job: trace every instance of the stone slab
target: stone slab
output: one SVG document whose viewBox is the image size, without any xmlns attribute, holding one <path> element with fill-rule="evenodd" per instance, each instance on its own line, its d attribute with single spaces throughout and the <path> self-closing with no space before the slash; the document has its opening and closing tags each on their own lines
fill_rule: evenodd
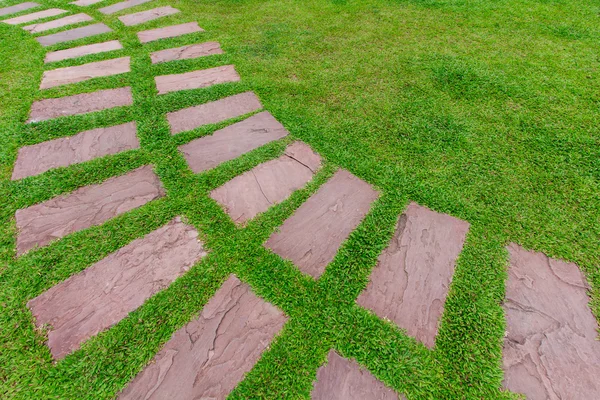
<svg viewBox="0 0 600 400">
<path fill-rule="evenodd" d="M 119 58 L 101 61 L 75 66 L 46 71 L 43 74 L 40 89 L 44 89 L 69 84 L 85 81 L 96 78 L 121 74 L 130 72 L 130 57 Z"/>
<path fill-rule="evenodd" d="M 127 0 L 122 2 L 118 3 L 99 9 L 98 11 L 106 15 L 113 14 L 126 9 L 150 2 L 151 0 Z"/>
<path fill-rule="evenodd" d="M 223 52 L 218 42 L 208 42 L 204 43 L 189 45 L 177 48 L 167 49 L 155 52 L 150 54 L 151 60 L 153 64 L 177 60 L 192 59 L 211 55 L 222 54 Z"/>
<path fill-rule="evenodd" d="M 30 207 L 16 211 L 17 239 L 17 254 L 20 255 L 37 246 L 44 246 L 55 240 L 70 234 L 102 223 L 116 216 L 139 207 L 165 194 L 159 179 L 152 170 L 152 166 L 147 165 L 121 176 L 108 179 L 102 183 L 81 188 L 69 194 L 63 195 Z"/>
<path fill-rule="evenodd" d="M 252 368 L 288 319 L 281 311 L 253 294 L 249 286 L 239 281 L 235 276 L 231 276 L 214 295 L 204 308 L 200 316 L 176 332 L 154 359 L 130 384 L 118 397 L 123 400 L 154 399 L 225 399 L 229 394 Z"/>
<path fill-rule="evenodd" d="M 588 283 L 576 264 L 552 259 L 541 253 L 530 252 L 515 244 L 509 244 L 510 261 L 504 306 L 507 325 L 504 346 L 503 368 L 505 373 L 504 386 L 511 391 L 525 394 L 528 399 L 596 399 L 600 393 L 600 343 L 597 339 L 598 333 L 598 324 L 589 307 Z"/>
<path fill-rule="evenodd" d="M 141 147 L 136 135 L 136 122 L 131 122 L 124 124 L 105 128 L 101 128 L 85 131 L 71 137 L 61 138 L 33 145 L 20 148 L 12 176 L 13 180 L 19 179 L 40 174 L 54 168 L 63 167 L 87 161 L 100 157 Z"/>
<path fill-rule="evenodd" d="M 110 89 L 59 98 L 46 99 L 34 102 L 31 108 L 29 123 L 42 121 L 59 117 L 88 113 L 112 108 L 122 106 L 133 105 L 133 99 L 130 86 L 124 88 Z"/>
<path fill-rule="evenodd" d="M 262 112 L 242 121 L 217 131 L 211 135 L 199 138 L 179 147 L 192 170 L 196 173 L 211 169 L 226 161 L 234 159 L 241 155 L 272 141 L 285 137 L 289 133 L 269 112 Z"/>
<path fill-rule="evenodd" d="M 207 124 L 214 124 L 258 110 L 262 108 L 260 101 L 253 92 L 245 92 L 215 101 L 184 109 L 173 112 L 167 114 L 167 118 L 173 134 L 191 130 Z"/>
<path fill-rule="evenodd" d="M 102 23 L 98 23 L 68 30 L 36 38 L 36 39 L 42 46 L 47 47 L 52 45 L 71 41 L 107 33 L 113 31 L 108 26 Z"/>
<path fill-rule="evenodd" d="M 206 254 L 194 228 L 182 222 L 180 218 L 176 218 L 168 224 L 129 244 L 83 271 L 75 275 L 28 302 L 38 328 L 49 324 L 48 345 L 53 357 L 58 360 L 78 349 L 83 342 L 116 324 L 139 307 L 150 297 L 169 286 L 173 281 L 187 271 Z"/>
<path fill-rule="evenodd" d="M 87 6 L 99 3 L 107 0 L 79 0 L 69 3 L 70 4 L 71 4 L 79 6 Z"/>
<path fill-rule="evenodd" d="M 290 260 L 299 267 L 301 271 L 315 278 L 320 277 L 328 264 L 332 261 L 342 243 L 358 225 L 370 209 L 370 204 L 378 198 L 378 192 L 370 185 L 345 170 L 340 170 L 312 196 L 289 218 L 284 222 L 279 231 L 273 234 L 264 245 L 283 258 Z"/>
<path fill-rule="evenodd" d="M 378 263 L 372 272 L 368 286 L 357 299 L 358 304 L 373 311 L 381 318 L 391 320 L 429 348 L 434 346 L 438 328 L 438 322 L 441 317 L 457 259 L 462 249 L 470 225 L 466 222 L 448 215 L 438 213 L 416 204 L 412 202 L 400 218 L 390 244 L 379 257 Z"/>
<path fill-rule="evenodd" d="M 160 76 L 154 77 L 159 95 L 182 90 L 198 89 L 222 83 L 235 82 L 241 80 L 233 65 L 228 65 L 207 69 L 194 71 L 186 73 Z"/>
<path fill-rule="evenodd" d="M 49 9 L 13 18 L 2 21 L 3 22 L 12 25 L 17 25 L 21 24 L 35 21 L 40 19 L 47 18 L 63 14 L 68 11 L 56 8 L 51 8 L 53 9 Z"/>
<path fill-rule="evenodd" d="M 164 6 L 141 12 L 125 15 L 118 18 L 124 25 L 129 26 L 133 26 L 145 23 L 160 18 L 175 14 L 181 11 L 170 6 Z"/>
<path fill-rule="evenodd" d="M 63 27 L 70 25 L 84 22 L 93 21 L 93 18 L 86 14 L 81 13 L 79 14 L 71 15 L 58 19 L 42 23 L 34 24 L 23 27 L 24 30 L 28 31 L 33 34 Z"/>
<path fill-rule="evenodd" d="M 1 8 L 0 9 L 0 16 L 10 15 L 13 14 L 17 13 L 30 9 L 38 7 L 40 7 L 40 4 L 33 2 L 25 2 L 19 4 L 7 7 Z"/>
<path fill-rule="evenodd" d="M 145 43 L 158 40 L 167 38 L 171 38 L 193 33 L 200 32 L 205 32 L 202 28 L 198 26 L 197 22 L 190 22 L 166 27 L 143 31 L 137 33 L 139 39 L 141 43 Z"/>
<path fill-rule="evenodd" d="M 273 205 L 281 202 L 286 199 L 295 191 L 306 185 L 312 178 L 314 173 L 321 166 L 321 158 L 302 142 L 295 142 L 286 149 L 285 154 L 277 159 L 266 162 L 235 178 L 211 192 L 211 197 L 224 207 L 229 216 L 237 223 L 244 223 L 265 211 Z"/>
<path fill-rule="evenodd" d="M 71 59 L 85 56 L 87 55 L 118 50 L 124 48 L 118 40 L 113 40 L 107 42 L 91 44 L 68 49 L 49 52 L 46 54 L 45 63 L 55 62 L 67 59 Z"/>
</svg>

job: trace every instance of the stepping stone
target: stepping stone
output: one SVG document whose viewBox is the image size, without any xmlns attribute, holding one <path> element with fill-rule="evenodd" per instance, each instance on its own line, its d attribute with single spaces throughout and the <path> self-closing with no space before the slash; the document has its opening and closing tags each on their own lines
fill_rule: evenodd
<svg viewBox="0 0 600 400">
<path fill-rule="evenodd" d="M 333 259 L 339 248 L 361 221 L 370 209 L 370 204 L 378 198 L 378 193 L 367 183 L 344 170 L 340 170 L 297 210 L 295 214 L 286 220 L 278 232 L 274 233 L 264 245 L 283 258 L 290 260 L 299 267 L 301 271 L 316 279 L 321 276 L 327 266 Z"/>
<path fill-rule="evenodd" d="M 179 147 L 192 170 L 197 173 L 211 169 L 224 162 L 237 158 L 241 155 L 275 140 L 278 140 L 288 135 L 287 130 L 269 113 L 265 111 L 242 121 L 217 131 L 211 135 L 199 138 Z"/>
<path fill-rule="evenodd" d="M 118 3 L 99 9 L 98 11 L 102 13 L 107 15 L 116 13 L 120 11 L 140 5 L 151 1 L 153 0 L 129 0 Z"/>
<path fill-rule="evenodd" d="M 434 346 L 438 328 L 438 322 L 441 317 L 457 259 L 462 249 L 470 225 L 466 222 L 445 214 L 437 213 L 412 202 L 400 218 L 393 238 L 390 244 L 379 257 L 378 264 L 372 272 L 368 286 L 358 297 L 357 302 L 360 306 L 370 309 L 381 318 L 391 320 L 429 348 Z"/>
<path fill-rule="evenodd" d="M 38 328 L 49 325 L 48 344 L 53 357 L 60 359 L 78 349 L 83 342 L 114 325 L 138 308 L 150 297 L 169 286 L 173 281 L 187 271 L 206 254 L 194 228 L 181 222 L 181 218 L 176 218 L 168 224 L 133 242 L 28 302 Z"/>
<path fill-rule="evenodd" d="M 261 109 L 262 105 L 259 100 L 253 92 L 247 92 L 231 96 L 215 101 L 192 107 L 187 108 L 166 114 L 170 125 L 172 134 L 191 130 L 204 125 L 218 123 L 233 118 Z"/>
<path fill-rule="evenodd" d="M 176 399 L 180 400 L 205 399 L 225 399 L 251 369 L 285 324 L 287 318 L 280 310 L 256 296 L 247 285 L 239 281 L 235 276 L 231 276 L 221 287 L 203 309 L 199 317 L 177 331 L 153 360 L 129 385 L 118 398 L 123 400 L 136 399 Z"/>
<path fill-rule="evenodd" d="M 130 72 L 130 57 L 119 58 L 95 62 L 76 66 L 61 68 L 44 72 L 41 83 L 40 89 L 44 89 L 63 85 L 85 81 L 96 78 L 121 74 Z"/>
<path fill-rule="evenodd" d="M 42 46 L 47 47 L 52 45 L 89 37 L 99 35 L 104 33 L 113 32 L 106 24 L 99 23 L 97 24 L 89 25 L 49 35 L 35 38 Z"/>
<path fill-rule="evenodd" d="M 140 148 L 140 144 L 136 135 L 136 122 L 132 122 L 106 128 L 101 128 L 85 131 L 71 137 L 61 138 L 33 145 L 20 148 L 12 176 L 12 180 L 38 175 L 54 168 L 64 167 L 132 149 Z"/>
<path fill-rule="evenodd" d="M 106 42 L 93 44 L 81 46 L 69 49 L 49 52 L 46 54 L 45 63 L 55 62 L 67 59 L 82 57 L 87 55 L 123 49 L 123 47 L 118 40 L 113 40 Z"/>
<path fill-rule="evenodd" d="M 190 45 L 177 48 L 163 50 L 155 52 L 150 55 L 153 64 L 171 61 L 175 60 L 192 59 L 210 55 L 222 54 L 223 52 L 218 42 L 208 42 L 200 44 Z"/>
<path fill-rule="evenodd" d="M 125 88 L 110 89 L 59 98 L 54 98 L 37 101 L 32 104 L 30 115 L 29 123 L 42 121 L 59 117 L 88 113 L 123 106 L 128 106 L 133 104 L 133 99 L 130 86 Z"/>
<path fill-rule="evenodd" d="M 313 385 L 313 390 L 311 394 L 311 399 L 316 400 L 397 400 L 400 398 L 397 393 L 387 387 L 367 370 L 363 368 L 353 360 L 352 361 L 339 356 L 335 351 L 331 350 L 328 355 L 327 364 L 320 367 L 317 373 L 317 378 Z"/>
<path fill-rule="evenodd" d="M 47 18 L 63 14 L 68 11 L 61 9 L 53 8 L 46 10 L 9 19 L 2 21 L 2 22 L 13 25 L 17 25 L 21 24 L 35 21 L 40 19 Z"/>
<path fill-rule="evenodd" d="M 200 32 L 204 32 L 204 30 L 198 26 L 197 22 L 192 22 L 166 27 L 143 31 L 137 33 L 139 39 L 141 43 L 145 43 L 153 41 L 167 38 L 171 38 L 193 33 Z"/>
<path fill-rule="evenodd" d="M 296 142 L 287 148 L 284 155 L 277 159 L 266 162 L 237 177 L 211 192 L 211 197 L 223 206 L 225 210 L 236 223 L 244 223 L 265 211 L 273 205 L 281 202 L 286 199 L 296 190 L 302 187 L 311 180 L 315 172 L 321 165 L 321 158 L 305 144 L 300 142 Z"/>
<path fill-rule="evenodd" d="M 99 3 L 107 0 L 79 0 L 69 3 L 70 4 L 71 4 L 79 6 L 87 6 Z"/>
<path fill-rule="evenodd" d="M 102 183 L 81 188 L 69 194 L 60 196 L 39 204 L 16 211 L 16 224 L 18 229 L 17 242 L 17 254 L 20 255 L 37 246 L 44 246 L 55 240 L 74 232 L 98 225 L 114 217 L 139 207 L 153 200 L 164 196 L 164 191 L 159 179 L 153 172 L 150 165 L 139 168 L 122 176 L 111 178 Z"/>
<path fill-rule="evenodd" d="M 221 83 L 234 82 L 239 81 L 240 77 L 235 70 L 233 65 L 227 65 L 203 70 L 199 70 L 186 73 L 160 76 L 155 77 L 155 80 L 159 95 L 175 91 L 197 89 L 206 87 Z"/>
<path fill-rule="evenodd" d="M 93 18 L 83 13 L 79 13 L 81 14 L 72 15 L 51 21 L 48 22 L 30 25 L 23 27 L 23 29 L 28 31 L 33 34 L 70 25 L 83 22 L 93 21 Z"/>
<path fill-rule="evenodd" d="M 510 254 L 510 262 L 504 307 L 507 325 L 504 346 L 503 364 L 505 375 L 504 386 L 511 391 L 525 394 L 528 399 L 591 399 L 598 398 L 600 391 L 600 343 L 597 339 L 598 333 L 598 324 L 589 307 L 588 283 L 576 264 L 552 259 L 541 253 L 530 252 L 515 244 L 511 244 L 507 247 Z"/>
<path fill-rule="evenodd" d="M 22 3 L 8 7 L 0 8 L 0 16 L 3 16 L 13 14 L 37 7 L 40 7 L 40 4 L 33 2 L 24 2 L 26 3 Z"/>
<path fill-rule="evenodd" d="M 170 6 L 166 6 L 164 7 L 160 7 L 153 9 L 136 13 L 125 15 L 118 18 L 125 26 L 133 26 L 145 23 L 156 19 L 175 14 L 181 11 Z"/>
</svg>

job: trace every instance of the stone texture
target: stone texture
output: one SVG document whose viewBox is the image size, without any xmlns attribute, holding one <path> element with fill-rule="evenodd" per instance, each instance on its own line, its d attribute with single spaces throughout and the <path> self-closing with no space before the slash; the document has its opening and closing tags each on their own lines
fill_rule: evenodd
<svg viewBox="0 0 600 400">
<path fill-rule="evenodd" d="M 32 34 L 63 27 L 74 24 L 84 22 L 92 21 L 94 19 L 83 12 L 79 14 L 71 15 L 69 16 L 43 23 L 34 24 L 23 27 L 23 29 L 28 31 Z"/>
<path fill-rule="evenodd" d="M 13 25 L 17 25 L 21 24 L 35 21 L 40 19 L 47 18 L 55 16 L 60 15 L 67 12 L 66 10 L 55 8 L 45 10 L 13 18 L 2 21 L 2 22 Z"/>
<path fill-rule="evenodd" d="M 92 54 L 94 54 L 122 49 L 123 47 L 118 40 L 114 40 L 106 42 L 91 44 L 63 50 L 48 52 L 45 58 L 46 63 L 81 57 Z"/>
<path fill-rule="evenodd" d="M 58 86 L 68 84 L 80 82 L 100 77 L 110 76 L 130 72 L 130 57 L 119 58 L 101 61 L 75 66 L 46 71 L 43 74 L 40 89 L 44 89 Z"/>
<path fill-rule="evenodd" d="M 328 355 L 327 364 L 320 367 L 317 373 L 317 378 L 313 385 L 313 390 L 311 394 L 311 399 L 316 400 L 398 400 L 400 396 L 391 389 L 387 387 L 367 370 L 363 368 L 353 360 L 351 361 L 338 355 L 335 351 L 331 350 Z"/>
<path fill-rule="evenodd" d="M 584 276 L 575 264 L 549 258 L 541 253 L 530 252 L 513 243 L 508 246 L 510 261 L 504 308 L 506 314 L 507 330 L 504 345 L 504 367 L 505 375 L 504 386 L 511 391 L 524 394 L 531 400 L 546 399 L 597 399 L 600 393 L 600 343 L 597 339 L 598 333 L 598 324 L 589 307 L 588 286 Z"/>
<path fill-rule="evenodd" d="M 63 167 L 131 149 L 139 148 L 140 144 L 136 136 L 136 125 L 134 121 L 124 124 L 105 128 L 101 128 L 85 131 L 71 137 L 61 138 L 33 145 L 20 148 L 12 176 L 13 180 L 40 174 L 54 168 Z"/>
<path fill-rule="evenodd" d="M 118 3 L 99 9 L 98 11 L 102 13 L 107 15 L 116 13 L 120 11 L 140 5 L 151 1 L 153 0 L 127 0 L 122 2 Z"/>
<path fill-rule="evenodd" d="M 400 218 L 393 238 L 390 244 L 379 257 L 378 264 L 372 272 L 368 286 L 357 299 L 358 304 L 373 311 L 380 317 L 392 321 L 430 348 L 434 346 L 438 328 L 438 321 L 442 314 L 446 298 L 452 278 L 457 258 L 462 250 L 469 227 L 468 223 L 448 215 L 435 212 L 412 202 Z"/>
<path fill-rule="evenodd" d="M 102 183 L 81 188 L 73 192 L 24 209 L 16 210 L 16 224 L 18 229 L 17 242 L 17 254 L 21 254 L 37 246 L 44 246 L 54 240 L 75 232 L 100 224 L 116 216 L 141 206 L 164 195 L 163 189 L 159 179 L 152 171 L 152 167 L 148 165 L 137 169 L 122 176 L 111 178 Z"/>
<path fill-rule="evenodd" d="M 139 307 L 149 298 L 172 283 L 177 278 L 183 274 L 206 254 L 194 228 L 181 222 L 179 217 L 168 224 L 129 244 L 78 274 L 53 287 L 41 295 L 27 302 L 38 326 L 51 325 L 48 335 L 48 345 L 54 358 L 59 359 L 78 349 L 83 342 L 117 323 Z"/>
<path fill-rule="evenodd" d="M 180 110 L 166 114 L 170 125 L 172 134 L 191 130 L 204 125 L 217 123 L 255 111 L 262 108 L 260 101 L 253 92 L 247 92 L 236 95 L 227 97 L 219 100 Z"/>
<path fill-rule="evenodd" d="M 221 83 L 234 82 L 241 80 L 239 76 L 232 65 L 227 65 L 208 69 L 194 71 L 186 73 L 160 76 L 155 77 L 155 80 L 159 95 L 175 91 L 203 88 Z"/>
<path fill-rule="evenodd" d="M 153 41 L 167 38 L 171 38 L 193 33 L 200 32 L 204 32 L 204 30 L 198 26 L 197 22 L 192 22 L 171 26 L 143 31 L 137 33 L 139 39 L 141 43 L 145 43 Z"/>
<path fill-rule="evenodd" d="M 133 105 L 133 100 L 131 90 L 128 86 L 124 88 L 110 89 L 59 98 L 48 99 L 37 101 L 32 104 L 29 122 L 37 122 L 59 117 L 87 113 L 122 106 Z"/>
<path fill-rule="evenodd" d="M 30 9 L 35 8 L 40 6 L 40 4 L 33 2 L 25 2 L 19 4 L 7 7 L 1 8 L 0 9 L 0 16 L 3 16 L 13 14 L 24 11 Z"/>
<path fill-rule="evenodd" d="M 100 2 L 105 1 L 107 0 L 79 0 L 69 3 L 70 4 L 71 4 L 79 6 L 87 6 L 99 3 Z"/>
<path fill-rule="evenodd" d="M 97 24 L 89 25 L 65 31 L 36 38 L 36 39 L 41 45 L 45 47 L 57 44 L 94 36 L 105 33 L 112 32 L 110 28 L 104 24 L 99 23 Z"/>
<path fill-rule="evenodd" d="M 238 157 L 243 154 L 272 141 L 280 139 L 288 134 L 287 130 L 268 112 L 262 112 L 242 121 L 217 131 L 211 135 L 202 137 L 194 140 L 189 143 L 179 147 L 190 167 L 196 173 L 211 169 L 224 162 Z"/>
<path fill-rule="evenodd" d="M 154 359 L 130 384 L 120 395 L 119 399 L 135 400 L 168 399 L 225 399 L 229 394 L 252 368 L 286 322 L 286 316 L 276 308 L 253 294 L 249 286 L 239 281 L 235 276 L 231 276 L 206 305 L 198 318 L 176 332 Z"/>
<path fill-rule="evenodd" d="M 129 26 L 133 26 L 145 23 L 156 19 L 175 14 L 180 12 L 179 10 L 174 8 L 170 6 L 164 6 L 141 12 L 125 15 L 118 18 L 124 25 Z"/>
<path fill-rule="evenodd" d="M 153 64 L 177 60 L 188 59 L 192 59 L 210 55 L 221 54 L 223 53 L 218 42 L 208 42 L 197 44 L 184 46 L 182 47 L 162 50 L 150 54 L 151 60 Z"/>
<path fill-rule="evenodd" d="M 333 259 L 342 243 L 358 225 L 370 209 L 370 204 L 378 198 L 378 193 L 370 185 L 344 170 L 340 170 L 297 210 L 295 214 L 286 220 L 278 232 L 274 233 L 264 245 L 283 258 L 290 260 L 299 267 L 301 271 L 315 278 L 320 277 L 326 267 Z"/>
<path fill-rule="evenodd" d="M 243 223 L 253 218 L 258 214 L 265 211 L 273 205 L 281 202 L 289 197 L 295 190 L 299 189 L 312 179 L 314 173 L 320 166 L 321 161 L 319 156 L 306 145 L 300 142 L 296 142 L 288 147 L 284 155 L 277 159 L 266 162 L 235 178 L 211 192 L 211 197 L 223 206 L 225 210 L 236 223 Z"/>
</svg>

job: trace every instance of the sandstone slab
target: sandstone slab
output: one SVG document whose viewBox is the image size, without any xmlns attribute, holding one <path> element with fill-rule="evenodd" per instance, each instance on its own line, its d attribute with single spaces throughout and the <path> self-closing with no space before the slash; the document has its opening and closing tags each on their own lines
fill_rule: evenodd
<svg viewBox="0 0 600 400">
<path fill-rule="evenodd" d="M 91 44 L 68 49 L 48 52 L 45 58 L 45 63 L 55 62 L 67 59 L 71 59 L 81 57 L 92 54 L 94 54 L 122 49 L 123 47 L 118 40 L 113 40 L 107 42 Z"/>
<path fill-rule="evenodd" d="M 133 26 L 145 23 L 156 19 L 175 14 L 180 12 L 179 10 L 174 8 L 170 6 L 166 6 L 131 14 L 125 15 L 118 18 L 124 25 L 129 26 Z"/>
<path fill-rule="evenodd" d="M 107 33 L 112 31 L 109 27 L 102 23 L 98 23 L 68 30 L 36 38 L 36 39 L 41 45 L 46 47 L 52 45 L 71 41 Z"/>
<path fill-rule="evenodd" d="M 47 18 L 63 14 L 68 11 L 56 8 L 55 8 L 45 10 L 13 18 L 2 21 L 2 22 L 13 25 L 17 25 L 21 24 L 35 21 L 40 19 Z"/>
<path fill-rule="evenodd" d="M 33 33 L 37 33 L 59 28 L 78 23 L 92 21 L 93 18 L 84 13 L 80 13 L 47 22 L 30 25 L 23 27 L 23 29 L 28 31 L 33 34 Z"/>
<path fill-rule="evenodd" d="M 223 52 L 218 42 L 208 42 L 204 43 L 189 45 L 177 48 L 167 49 L 155 52 L 150 54 L 151 60 L 153 64 L 177 60 L 192 59 L 210 55 L 222 54 Z"/>
<path fill-rule="evenodd" d="M 99 9 L 98 11 L 102 13 L 107 15 L 116 13 L 120 11 L 140 5 L 151 1 L 153 0 L 128 0 L 118 3 L 105 7 Z"/>
<path fill-rule="evenodd" d="M 100 77 L 110 76 L 130 72 L 130 57 L 119 58 L 101 61 L 75 66 L 46 71 L 43 74 L 40 89 L 50 88 L 62 85 L 80 82 Z"/>
<path fill-rule="evenodd" d="M 160 76 L 154 77 L 159 95 L 175 91 L 197 89 L 206 87 L 221 83 L 234 82 L 241 80 L 239 76 L 232 65 L 228 65 L 207 69 L 194 71 L 186 73 Z"/>
<path fill-rule="evenodd" d="M 100 2 L 105 1 L 107 0 L 79 0 L 75 1 L 68 4 L 71 4 L 79 6 L 87 6 L 99 3 Z"/>
<path fill-rule="evenodd" d="M 139 39 L 141 43 L 145 43 L 153 41 L 167 38 L 171 38 L 193 33 L 200 32 L 205 32 L 202 28 L 198 26 L 197 22 L 192 22 L 171 26 L 143 31 L 137 33 Z"/>
<path fill-rule="evenodd" d="M 33 2 L 25 2 L 19 4 L 7 7 L 1 8 L 0 9 L 0 16 L 3 16 L 17 13 L 28 10 L 29 9 L 35 8 L 40 6 L 40 4 Z"/>
</svg>

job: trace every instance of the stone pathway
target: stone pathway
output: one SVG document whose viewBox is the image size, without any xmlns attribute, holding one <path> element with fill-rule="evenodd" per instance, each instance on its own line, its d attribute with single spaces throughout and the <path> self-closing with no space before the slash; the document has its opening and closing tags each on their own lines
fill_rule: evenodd
<svg viewBox="0 0 600 400">
<path fill-rule="evenodd" d="M 26 2 L 12 6 L 1 8 L 0 9 L 0 16 L 2 16 L 14 14 L 34 8 L 40 7 L 40 4 L 33 2 Z"/>
<path fill-rule="evenodd" d="M 138 32 L 137 34 L 139 39 L 141 43 L 146 43 L 162 39 L 171 38 L 188 34 L 200 32 L 203 32 L 203 29 L 199 27 L 196 22 L 191 22 L 189 23 L 181 24 L 167 27 Z"/>
<path fill-rule="evenodd" d="M 99 35 L 105 33 L 112 32 L 112 30 L 106 25 L 102 23 L 96 23 L 98 24 L 89 25 L 45 36 L 37 37 L 36 39 L 42 46 L 46 47 L 58 44 Z"/>
<path fill-rule="evenodd" d="M 72 83 L 82 82 L 90 79 L 121 74 L 130 72 L 130 57 L 124 57 L 120 58 L 95 62 L 78 66 L 68 67 L 47 71 L 44 72 L 41 83 L 40 89 L 44 89 Z"/>
<path fill-rule="evenodd" d="M 235 82 L 241 79 L 232 65 L 224 66 L 178 74 L 159 76 L 155 77 L 155 80 L 159 95 L 177 91 L 203 88 L 221 83 Z"/>
<path fill-rule="evenodd" d="M 65 13 L 68 11 L 60 9 L 55 8 L 24 15 L 22 16 L 8 19 L 1 22 L 13 25 L 17 25 L 32 22 L 37 20 L 51 17 L 60 15 Z"/>
<path fill-rule="evenodd" d="M 119 17 L 119 20 L 126 26 L 133 26 L 141 24 L 152 21 L 156 19 L 179 13 L 180 11 L 174 8 L 169 6 L 165 6 L 146 11 L 130 14 Z"/>
<path fill-rule="evenodd" d="M 30 25 L 23 27 L 24 30 L 28 31 L 33 34 L 42 32 L 63 27 L 70 25 L 86 22 L 93 21 L 93 18 L 83 13 L 73 15 L 62 18 L 48 22 Z"/>
<path fill-rule="evenodd" d="M 123 49 L 123 47 L 118 40 L 114 40 L 106 42 L 81 46 L 69 49 L 47 52 L 45 59 L 45 63 L 55 62 L 75 58 L 82 57 L 88 55 L 118 50 Z"/>
</svg>

